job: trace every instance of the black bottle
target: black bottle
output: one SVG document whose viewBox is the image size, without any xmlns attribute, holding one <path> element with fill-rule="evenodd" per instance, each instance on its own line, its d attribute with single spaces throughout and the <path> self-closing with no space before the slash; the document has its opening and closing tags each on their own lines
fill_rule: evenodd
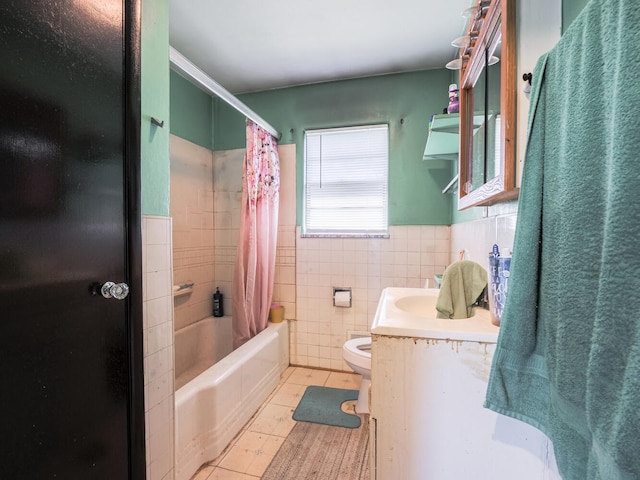
<svg viewBox="0 0 640 480">
<path fill-rule="evenodd" d="M 213 317 L 220 317 L 224 316 L 223 299 L 223 294 L 219 290 L 217 286 L 216 291 L 213 295 Z"/>
</svg>

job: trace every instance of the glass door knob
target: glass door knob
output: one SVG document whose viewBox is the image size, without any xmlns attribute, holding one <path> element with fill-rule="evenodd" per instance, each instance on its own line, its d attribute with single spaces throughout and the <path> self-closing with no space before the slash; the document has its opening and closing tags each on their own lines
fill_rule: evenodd
<svg viewBox="0 0 640 480">
<path fill-rule="evenodd" d="M 129 292 L 129 286 L 125 283 L 116 283 L 109 281 L 103 284 L 101 288 L 101 293 L 104 298 L 114 298 L 120 300 L 126 298 Z"/>
</svg>

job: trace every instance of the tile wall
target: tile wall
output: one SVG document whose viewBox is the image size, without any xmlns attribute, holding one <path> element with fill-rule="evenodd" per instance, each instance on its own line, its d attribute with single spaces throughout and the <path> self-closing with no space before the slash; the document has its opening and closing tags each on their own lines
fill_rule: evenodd
<svg viewBox="0 0 640 480">
<path fill-rule="evenodd" d="M 173 253 L 174 285 L 178 286 L 188 283 L 195 283 L 191 293 L 175 296 L 175 329 L 177 330 L 206 317 L 212 315 L 212 296 L 215 291 L 214 274 L 214 213 L 212 152 L 172 134 L 170 141 L 170 205 L 173 222 Z"/>
<path fill-rule="evenodd" d="M 143 303 L 144 368 L 147 480 L 170 480 L 174 478 L 174 378 L 172 284 L 171 243 L 171 217 L 142 216 L 143 269 Z"/>
<path fill-rule="evenodd" d="M 512 250 L 513 246 L 517 216 L 517 201 L 488 208 L 488 217 L 451 226 L 451 261 L 457 260 L 460 251 L 464 250 L 464 258 L 478 263 L 488 270 L 488 255 L 492 248 L 493 244 L 497 244 L 503 253 L 506 249 Z"/>
<path fill-rule="evenodd" d="M 297 365 L 351 371 L 342 358 L 342 347 L 350 331 L 369 332 L 381 292 L 385 287 L 424 287 L 426 279 L 432 279 L 435 273 L 442 273 L 450 261 L 450 226 L 391 226 L 389 238 L 301 238 L 299 227 L 297 232 L 296 265 L 297 310 L 296 321 L 291 324 L 291 363 Z M 352 308 L 334 307 L 332 297 L 334 287 L 350 287 L 352 291 Z"/>
<path fill-rule="evenodd" d="M 239 235 L 241 212 L 243 164 L 245 149 L 238 149 L 229 151 L 213 152 L 213 198 L 214 220 L 214 278 L 224 296 L 225 315 L 232 315 L 232 282 Z"/>
<path fill-rule="evenodd" d="M 173 242 L 174 286 L 194 282 L 193 293 L 175 297 L 175 330 L 180 329 L 212 314 L 212 296 L 218 286 L 223 294 L 225 315 L 232 315 L 232 284 L 239 233 L 242 195 L 242 169 L 245 149 L 213 152 L 174 135 L 171 135 L 171 215 L 173 219 Z M 295 228 L 296 218 L 295 195 L 295 145 L 279 146 L 281 173 L 281 185 L 275 281 L 273 302 L 285 306 L 285 318 L 293 318 L 295 314 Z"/>
<path fill-rule="evenodd" d="M 290 319 L 295 318 L 296 313 L 296 145 L 284 145 L 279 147 L 280 163 L 281 168 L 280 177 L 281 183 L 280 194 L 278 238 L 276 252 L 276 269 L 274 283 L 274 303 L 283 305 L 285 309 L 285 318 Z"/>
</svg>

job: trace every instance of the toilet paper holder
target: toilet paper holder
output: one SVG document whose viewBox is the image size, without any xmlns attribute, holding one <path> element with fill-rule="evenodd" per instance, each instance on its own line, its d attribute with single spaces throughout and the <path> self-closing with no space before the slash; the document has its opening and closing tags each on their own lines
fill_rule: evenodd
<svg viewBox="0 0 640 480">
<path fill-rule="evenodd" d="M 333 306 L 336 307 L 350 308 L 352 305 L 352 289 L 349 287 L 333 287 Z"/>
</svg>

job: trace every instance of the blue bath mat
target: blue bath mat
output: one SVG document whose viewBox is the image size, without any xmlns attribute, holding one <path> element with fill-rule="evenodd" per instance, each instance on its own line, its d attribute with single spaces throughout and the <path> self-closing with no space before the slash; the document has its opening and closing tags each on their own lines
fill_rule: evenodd
<svg viewBox="0 0 640 480">
<path fill-rule="evenodd" d="M 350 428 L 358 428 L 361 423 L 359 416 L 345 413 L 341 410 L 341 405 L 346 401 L 358 399 L 358 391 L 317 386 L 308 386 L 293 415 L 293 419 L 297 421 L 308 422 Z"/>
</svg>

